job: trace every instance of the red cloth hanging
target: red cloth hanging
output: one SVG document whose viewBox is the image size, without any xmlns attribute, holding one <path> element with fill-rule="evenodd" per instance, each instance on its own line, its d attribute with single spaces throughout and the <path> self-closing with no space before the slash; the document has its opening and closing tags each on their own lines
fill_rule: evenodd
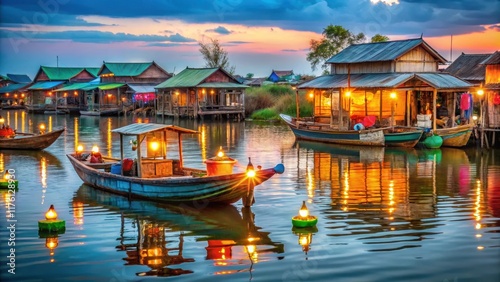
<svg viewBox="0 0 500 282">
<path fill-rule="evenodd" d="M 470 107 L 470 102 L 469 95 L 467 93 L 463 93 L 461 96 L 460 109 L 463 110 L 468 110 Z"/>
<path fill-rule="evenodd" d="M 499 105 L 500 103 L 500 94 L 497 93 L 497 95 L 496 93 L 493 99 L 493 104 L 495 105 Z"/>
</svg>

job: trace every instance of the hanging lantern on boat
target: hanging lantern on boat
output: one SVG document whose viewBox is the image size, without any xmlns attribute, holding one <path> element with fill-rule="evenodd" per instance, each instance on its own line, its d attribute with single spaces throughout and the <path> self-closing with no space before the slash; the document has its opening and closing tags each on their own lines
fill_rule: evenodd
<svg viewBox="0 0 500 282">
<path fill-rule="evenodd" d="M 302 228 L 305 227 L 312 227 L 316 225 L 318 220 L 317 217 L 309 214 L 309 211 L 305 203 L 305 201 L 303 201 L 302 205 L 299 211 L 299 215 L 294 216 L 292 219 L 292 223 L 294 227 Z"/>
<path fill-rule="evenodd" d="M 99 149 L 97 145 L 94 145 L 92 148 L 92 153 L 95 154 L 99 152 Z"/>
<path fill-rule="evenodd" d="M 247 176 L 250 177 L 255 177 L 256 174 L 254 168 L 253 164 L 251 163 L 251 159 L 249 156 L 249 161 L 247 165 L 246 172 Z"/>
<path fill-rule="evenodd" d="M 45 134 L 45 132 L 46 128 L 44 123 L 41 123 L 39 126 L 39 130 L 40 134 Z"/>
<path fill-rule="evenodd" d="M 57 213 L 53 205 L 52 204 L 47 212 L 46 212 L 45 216 L 45 220 L 40 220 L 38 221 L 39 231 L 58 232 L 64 231 L 65 229 L 65 221 L 63 220 L 57 219 Z"/>
<path fill-rule="evenodd" d="M 76 149 L 76 155 L 78 158 L 82 156 L 81 155 L 83 151 L 83 146 L 80 144 L 79 144 Z"/>
</svg>

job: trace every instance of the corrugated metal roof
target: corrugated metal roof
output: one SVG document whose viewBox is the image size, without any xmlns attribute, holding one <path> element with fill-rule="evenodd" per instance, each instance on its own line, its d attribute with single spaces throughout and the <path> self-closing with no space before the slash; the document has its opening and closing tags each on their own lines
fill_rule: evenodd
<svg viewBox="0 0 500 282">
<path fill-rule="evenodd" d="M 43 82 L 38 82 L 29 87 L 28 90 L 49 90 L 62 84 L 66 82 L 63 81 L 41 81 Z"/>
<path fill-rule="evenodd" d="M 129 83 L 130 84 L 126 84 L 136 93 L 154 93 L 156 92 L 155 85 L 134 84 Z"/>
<path fill-rule="evenodd" d="M 328 75 L 319 77 L 304 83 L 298 86 L 299 89 L 309 89 L 313 88 L 318 89 L 335 89 L 351 87 L 354 88 L 395 88 L 414 78 L 419 79 L 429 84 L 436 89 L 466 89 L 472 87 L 472 85 L 449 74 L 441 73 L 388 73 L 380 74 L 356 74 L 350 75 L 350 82 L 348 86 L 348 74 Z"/>
<path fill-rule="evenodd" d="M 348 75 L 344 74 L 328 75 L 319 77 L 304 83 L 298 86 L 299 89 L 310 88 L 324 89 L 341 88 L 353 87 L 354 88 L 393 88 L 413 78 L 414 74 L 412 73 L 377 73 L 375 74 L 356 74 L 350 75 L 350 83 L 348 83 Z"/>
<path fill-rule="evenodd" d="M 7 77 L 12 81 L 16 83 L 30 83 L 32 82 L 31 78 L 27 75 L 23 74 L 7 74 Z"/>
<path fill-rule="evenodd" d="M 482 64 L 489 65 L 500 64 L 500 51 L 496 51 L 488 58 L 483 62 L 482 63 Z"/>
<path fill-rule="evenodd" d="M 93 84 L 87 83 L 74 83 L 69 85 L 68 85 L 64 87 L 60 88 L 54 91 L 57 92 L 66 91 L 83 90 L 83 88 L 87 87 Z"/>
<path fill-rule="evenodd" d="M 397 59 L 414 48 L 420 45 L 437 58 L 440 62 L 445 64 L 446 60 L 421 38 L 413 39 L 379 42 L 374 43 L 354 44 L 349 46 L 325 62 L 334 64 L 341 63 L 357 63 L 370 62 L 393 61 Z"/>
<path fill-rule="evenodd" d="M 47 76 L 50 80 L 69 80 L 74 77 L 78 75 L 80 73 L 86 70 L 90 73 L 93 74 L 91 71 L 86 68 L 76 67 L 53 67 L 41 66 L 40 68 Z"/>
<path fill-rule="evenodd" d="M 250 86 L 246 85 L 237 83 L 225 82 L 211 82 L 207 83 L 202 83 L 197 86 L 199 88 L 226 88 L 224 89 L 233 88 L 247 88 Z"/>
<path fill-rule="evenodd" d="M 415 77 L 424 81 L 432 86 L 437 89 L 465 89 L 473 87 L 473 85 L 454 76 L 446 73 L 415 73 Z"/>
<path fill-rule="evenodd" d="M 208 77 L 217 71 L 220 68 L 186 68 L 178 74 L 168 79 L 162 83 L 156 86 L 155 88 L 169 88 L 190 87 L 194 87 L 198 85 L 204 81 Z"/>
<path fill-rule="evenodd" d="M 474 80 L 483 81 L 485 78 L 485 71 L 486 67 L 482 62 L 487 59 L 492 55 L 490 54 L 462 54 L 444 71 L 465 80 Z"/>
<path fill-rule="evenodd" d="M 93 68 L 91 67 L 87 67 L 89 68 L 84 68 L 88 71 L 95 77 L 98 77 L 98 72 L 99 74 L 100 67 Z"/>
<path fill-rule="evenodd" d="M 0 88 L 0 94 L 12 92 L 16 91 L 25 87 L 30 84 L 28 83 L 16 83 L 14 84 L 10 84 L 4 87 Z"/>
<path fill-rule="evenodd" d="M 121 87 L 125 85 L 124 83 L 105 83 L 97 84 L 89 83 L 88 86 L 83 87 L 79 90 L 89 91 L 97 88 L 101 90 L 109 90 Z"/>
<path fill-rule="evenodd" d="M 115 76 L 137 76 L 141 74 L 153 64 L 153 62 L 137 63 L 115 63 L 105 62 L 101 68 L 98 73 L 99 75 L 111 73 Z"/>
<path fill-rule="evenodd" d="M 139 135 L 157 131 L 166 130 L 189 134 L 194 134 L 198 133 L 197 131 L 180 127 L 174 125 L 170 125 L 151 123 L 133 123 L 135 124 L 130 124 L 122 127 L 111 130 L 112 132 L 118 133 L 124 135 Z"/>
</svg>

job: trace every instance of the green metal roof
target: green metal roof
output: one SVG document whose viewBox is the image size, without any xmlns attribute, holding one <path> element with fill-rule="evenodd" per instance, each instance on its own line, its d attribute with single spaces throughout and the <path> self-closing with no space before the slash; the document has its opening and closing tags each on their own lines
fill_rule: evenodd
<svg viewBox="0 0 500 282">
<path fill-rule="evenodd" d="M 212 74 L 216 72 L 220 68 L 186 68 L 178 74 L 168 79 L 162 83 L 156 86 L 155 88 L 170 88 L 191 87 L 196 87 Z"/>
<path fill-rule="evenodd" d="M 41 81 L 43 82 L 38 82 L 29 87 L 28 90 L 49 90 L 62 84 L 66 82 L 63 81 Z"/>
<path fill-rule="evenodd" d="M 380 62 L 383 61 L 393 61 L 397 59 L 414 48 L 420 45 L 442 63 L 448 62 L 436 51 L 421 38 L 416 39 L 412 39 L 371 43 L 355 44 L 349 46 L 325 62 L 328 63 L 334 64 L 351 63 Z"/>
<path fill-rule="evenodd" d="M 80 90 L 87 91 L 95 89 L 105 90 L 109 90 L 121 87 L 125 85 L 124 83 L 106 83 L 96 84 L 88 83 L 88 85 L 84 87 L 80 88 Z"/>
<path fill-rule="evenodd" d="M 221 88 L 225 89 L 232 88 L 247 88 L 250 86 L 246 85 L 237 83 L 225 82 L 211 82 L 207 83 L 202 83 L 197 86 L 199 88 Z"/>
<path fill-rule="evenodd" d="M 112 73 L 115 76 L 137 76 L 141 74 L 153 64 L 153 62 L 141 63 L 113 63 L 105 62 L 98 72 L 99 75 Z"/>
<path fill-rule="evenodd" d="M 93 85 L 89 83 L 74 83 L 69 85 L 68 85 L 64 87 L 60 88 L 54 91 L 58 92 L 65 91 L 81 90 L 86 87 Z"/>
<path fill-rule="evenodd" d="M 47 76 L 50 80 L 68 80 L 74 77 L 80 73 L 86 70 L 90 73 L 95 76 L 93 72 L 95 68 L 91 68 L 71 67 L 53 67 L 41 66 L 40 68 Z"/>
<path fill-rule="evenodd" d="M 95 68 L 84 68 L 88 71 L 95 77 L 97 77 L 100 69 L 99 67 Z"/>
</svg>

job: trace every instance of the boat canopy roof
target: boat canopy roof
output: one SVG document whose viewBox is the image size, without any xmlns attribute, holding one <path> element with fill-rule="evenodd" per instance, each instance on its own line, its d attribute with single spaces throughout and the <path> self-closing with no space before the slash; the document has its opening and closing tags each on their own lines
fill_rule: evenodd
<svg viewBox="0 0 500 282">
<path fill-rule="evenodd" d="M 154 132 L 161 131 L 170 131 L 187 134 L 197 134 L 198 131 L 193 130 L 173 125 L 169 125 L 152 123 L 134 123 L 118 128 L 114 129 L 110 132 L 118 133 L 122 135 L 141 135 Z"/>
</svg>

